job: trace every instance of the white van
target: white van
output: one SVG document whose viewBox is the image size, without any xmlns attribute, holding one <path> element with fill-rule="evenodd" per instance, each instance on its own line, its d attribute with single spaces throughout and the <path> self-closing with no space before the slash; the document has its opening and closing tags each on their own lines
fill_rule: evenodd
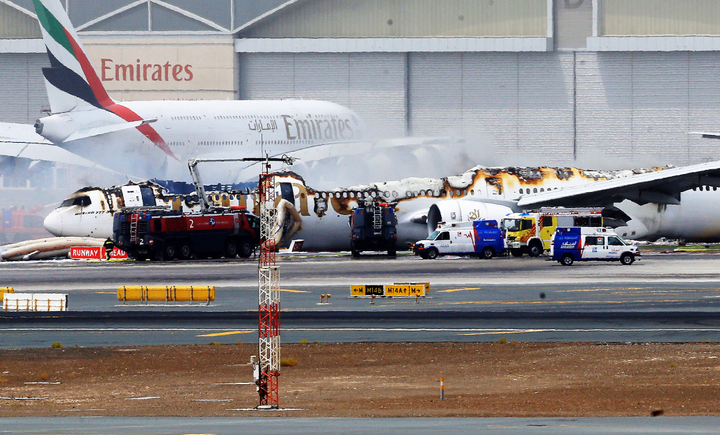
<svg viewBox="0 0 720 435">
<path fill-rule="evenodd" d="M 558 227 L 551 241 L 550 254 L 552 258 L 563 265 L 570 266 L 575 261 L 618 261 L 624 265 L 629 265 L 640 258 L 640 253 L 637 246 L 627 244 L 614 230 L 606 228 Z"/>
</svg>

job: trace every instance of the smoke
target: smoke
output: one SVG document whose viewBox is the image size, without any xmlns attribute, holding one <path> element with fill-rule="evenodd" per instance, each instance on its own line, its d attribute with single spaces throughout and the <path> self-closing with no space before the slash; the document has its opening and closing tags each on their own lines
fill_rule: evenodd
<svg viewBox="0 0 720 435">
<path fill-rule="evenodd" d="M 409 177 L 429 177 L 438 178 L 461 173 L 479 164 L 492 164 L 493 160 L 485 157 L 492 146 L 487 137 L 475 136 L 470 140 L 457 136 L 449 136 L 381 138 L 351 143 L 341 147 L 336 147 L 330 155 L 320 159 L 305 159 L 301 158 L 292 165 L 283 167 L 299 174 L 307 181 L 308 185 L 318 189 L 329 189 L 346 186 L 401 179 Z"/>
</svg>

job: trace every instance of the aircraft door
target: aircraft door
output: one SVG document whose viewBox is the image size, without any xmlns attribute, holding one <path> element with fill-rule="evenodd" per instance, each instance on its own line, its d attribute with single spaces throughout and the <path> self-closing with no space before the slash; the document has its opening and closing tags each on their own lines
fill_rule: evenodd
<svg viewBox="0 0 720 435">
<path fill-rule="evenodd" d="M 292 183 L 281 182 L 279 184 L 280 190 L 280 194 L 281 198 L 286 200 L 291 203 L 294 207 L 296 206 L 295 201 L 295 195 L 293 189 Z"/>
</svg>

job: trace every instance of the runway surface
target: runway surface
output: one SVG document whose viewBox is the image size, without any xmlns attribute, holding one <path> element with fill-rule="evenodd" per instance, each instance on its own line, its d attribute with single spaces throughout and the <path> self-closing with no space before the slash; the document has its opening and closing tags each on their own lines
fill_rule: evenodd
<svg viewBox="0 0 720 435">
<path fill-rule="evenodd" d="M 321 435 L 326 434 L 436 434 L 440 433 L 537 434 L 616 434 L 639 433 L 668 434 L 717 434 L 718 419 L 710 417 L 666 418 L 464 418 L 424 418 L 388 419 L 384 418 L 366 419 L 348 418 L 344 419 L 326 418 L 254 418 L 250 417 L 236 418 L 131 418 L 93 417 L 86 418 L 65 417 L 61 418 L 4 418 L 0 434 L 99 434 L 114 435 L 135 434 L 210 434 L 267 433 L 292 435 L 302 433 Z"/>
<path fill-rule="evenodd" d="M 357 260 L 343 254 L 288 255 L 279 257 L 281 280 L 282 332 L 284 342 L 312 341 L 331 342 L 354 341 L 496 341 L 502 338 L 519 341 L 685 342 L 692 341 L 720 341 L 720 254 L 650 254 L 629 267 L 613 263 L 586 263 L 565 267 L 546 259 L 506 258 L 483 260 L 448 257 L 433 261 L 402 254 L 397 259 L 368 255 Z M 69 313 L 4 313 L 0 329 L 4 337 L 1 347 L 44 347 L 58 341 L 64 345 L 94 346 L 203 343 L 210 342 L 257 342 L 257 263 L 251 260 L 174 262 L 168 263 L 101 262 L 89 263 L 68 260 L 47 262 L 0 263 L 1 286 L 13 286 L 16 292 L 49 292 L 69 294 Z M 120 303 L 115 294 L 120 285 L 215 285 L 217 299 L 209 305 L 201 303 Z M 391 284 L 397 282 L 429 282 L 432 290 L 426 298 L 378 298 L 374 300 L 349 297 L 351 284 Z M 321 294 L 333 296 L 321 300 Z"/>
</svg>

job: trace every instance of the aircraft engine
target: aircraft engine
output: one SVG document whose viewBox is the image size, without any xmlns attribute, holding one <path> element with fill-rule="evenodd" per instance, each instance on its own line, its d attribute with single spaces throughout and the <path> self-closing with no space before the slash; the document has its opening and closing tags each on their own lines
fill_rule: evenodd
<svg viewBox="0 0 720 435">
<path fill-rule="evenodd" d="M 493 219 L 499 222 L 504 216 L 513 211 L 510 207 L 502 205 L 477 201 L 461 200 L 448 200 L 435 203 L 429 208 L 427 218 L 427 224 L 428 234 L 435 230 L 437 226 L 440 222 L 457 222 L 487 219 Z"/>
</svg>

